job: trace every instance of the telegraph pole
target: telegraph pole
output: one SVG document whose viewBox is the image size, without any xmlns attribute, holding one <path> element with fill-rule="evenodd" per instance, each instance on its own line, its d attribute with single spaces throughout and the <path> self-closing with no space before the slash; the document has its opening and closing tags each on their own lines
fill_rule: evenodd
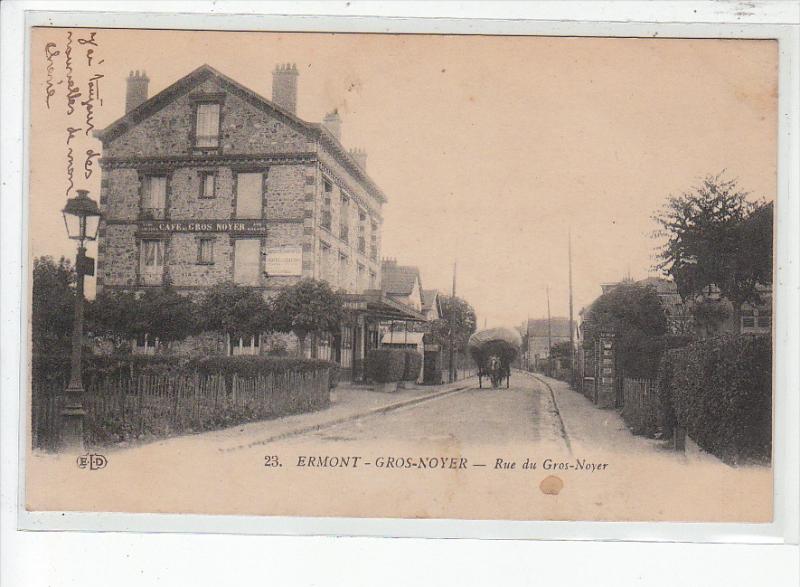
<svg viewBox="0 0 800 587">
<path fill-rule="evenodd" d="M 575 350 L 573 312 L 573 291 L 572 268 L 571 234 L 571 230 L 568 230 L 568 255 L 569 285 L 569 317 L 570 339 L 570 360 L 571 378 L 575 378 Z"/>
<path fill-rule="evenodd" d="M 457 261 L 454 261 L 452 291 L 450 313 L 450 321 L 449 344 L 450 348 L 449 359 L 449 372 L 450 376 L 449 379 L 451 383 L 455 381 L 454 347 L 454 335 L 456 320 L 455 321 L 456 305 L 456 283 Z"/>
<path fill-rule="evenodd" d="M 552 340 L 551 317 L 550 306 L 549 285 L 546 289 L 547 303 L 547 309 L 548 331 L 548 376 L 552 376 Z"/>
</svg>

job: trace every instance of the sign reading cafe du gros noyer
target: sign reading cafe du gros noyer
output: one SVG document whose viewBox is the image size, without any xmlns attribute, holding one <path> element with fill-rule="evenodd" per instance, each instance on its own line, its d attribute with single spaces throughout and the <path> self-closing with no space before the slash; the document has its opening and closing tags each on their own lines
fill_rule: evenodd
<svg viewBox="0 0 800 587">
<path fill-rule="evenodd" d="M 139 234 L 157 234 L 175 232 L 227 232 L 233 235 L 242 235 L 265 236 L 267 232 L 267 223 L 260 219 L 239 219 L 235 220 L 202 220 L 168 221 L 160 220 L 140 221 L 138 226 Z"/>
</svg>

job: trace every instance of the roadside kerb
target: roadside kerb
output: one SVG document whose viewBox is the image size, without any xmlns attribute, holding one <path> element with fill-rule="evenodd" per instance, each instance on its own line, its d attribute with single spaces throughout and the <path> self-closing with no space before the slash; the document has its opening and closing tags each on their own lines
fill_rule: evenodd
<svg viewBox="0 0 800 587">
<path fill-rule="evenodd" d="M 570 440 L 570 436 L 566 428 L 565 423 L 561 415 L 557 400 L 554 391 L 548 382 L 533 373 L 521 371 L 523 373 L 532 377 L 544 385 L 549 391 L 557 417 L 559 424 L 560 431 L 570 455 L 573 454 Z"/>
<path fill-rule="evenodd" d="M 471 386 L 465 385 L 456 388 L 452 388 L 382 406 L 363 412 L 352 414 L 328 421 L 299 428 L 271 436 L 264 439 L 232 447 L 220 448 L 221 452 L 227 452 L 249 448 L 270 443 L 279 440 L 318 431 L 346 423 L 399 409 L 454 394 L 467 389 Z"/>
</svg>

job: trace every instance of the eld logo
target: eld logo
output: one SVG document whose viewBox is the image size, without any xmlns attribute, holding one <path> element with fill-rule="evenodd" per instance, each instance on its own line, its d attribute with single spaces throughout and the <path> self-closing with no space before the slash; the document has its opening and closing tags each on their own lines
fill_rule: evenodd
<svg viewBox="0 0 800 587">
<path fill-rule="evenodd" d="M 80 469 L 98 470 L 107 467 L 107 459 L 104 455 L 98 454 L 89 454 L 77 456 L 77 464 Z"/>
</svg>

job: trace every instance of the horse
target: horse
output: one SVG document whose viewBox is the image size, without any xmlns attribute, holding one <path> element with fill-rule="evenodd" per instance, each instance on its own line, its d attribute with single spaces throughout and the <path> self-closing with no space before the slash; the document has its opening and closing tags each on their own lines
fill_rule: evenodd
<svg viewBox="0 0 800 587">
<path fill-rule="evenodd" d="M 482 389 L 482 378 L 484 375 L 489 377 L 492 383 L 492 388 L 498 388 L 505 377 L 508 389 L 510 382 L 510 368 L 504 364 L 498 355 L 491 355 L 484 365 L 479 365 L 479 385 Z"/>
</svg>

